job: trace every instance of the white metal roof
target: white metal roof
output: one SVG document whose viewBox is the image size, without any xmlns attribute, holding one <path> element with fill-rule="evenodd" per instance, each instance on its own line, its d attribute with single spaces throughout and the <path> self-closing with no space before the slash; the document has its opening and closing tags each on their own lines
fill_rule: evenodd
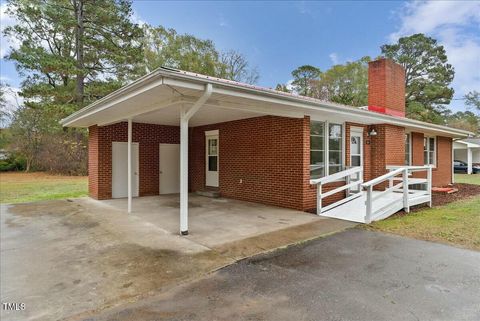
<svg viewBox="0 0 480 321">
<path fill-rule="evenodd" d="M 474 135 L 467 131 L 405 118 L 397 117 L 374 112 L 350 106 L 343 105 L 238 82 L 167 68 L 161 67 L 72 114 L 61 121 L 64 126 L 73 127 L 88 127 L 94 125 L 104 125 L 121 121 L 131 118 L 136 122 L 154 123 L 168 125 L 179 125 L 179 106 L 191 104 L 203 93 L 206 84 L 211 83 L 213 88 L 211 97 L 204 106 L 194 115 L 189 126 L 196 126 L 252 117 L 260 115 L 273 115 L 289 117 L 302 118 L 306 115 L 319 120 L 325 119 L 341 122 L 347 121 L 365 124 L 377 124 L 386 123 L 404 127 L 408 130 L 459 138 L 463 138 Z"/>
</svg>

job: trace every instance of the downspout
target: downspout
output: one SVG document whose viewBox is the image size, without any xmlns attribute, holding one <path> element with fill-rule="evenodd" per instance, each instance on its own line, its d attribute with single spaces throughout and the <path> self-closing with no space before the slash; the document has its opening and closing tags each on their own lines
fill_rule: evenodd
<svg viewBox="0 0 480 321">
<path fill-rule="evenodd" d="M 203 95 L 195 102 L 191 108 L 187 110 L 186 106 L 182 106 L 180 118 L 180 235 L 188 235 L 188 129 L 189 121 L 194 114 L 201 108 L 210 97 L 212 93 L 212 84 L 207 83 Z"/>
</svg>

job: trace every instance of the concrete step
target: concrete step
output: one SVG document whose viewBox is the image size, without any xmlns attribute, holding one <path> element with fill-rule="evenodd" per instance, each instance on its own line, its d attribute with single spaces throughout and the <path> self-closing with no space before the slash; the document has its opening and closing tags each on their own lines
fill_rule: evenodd
<svg viewBox="0 0 480 321">
<path fill-rule="evenodd" d="M 209 190 L 201 190 L 196 192 L 197 195 L 213 198 L 219 198 L 220 196 L 220 192 L 217 190 L 213 190 L 207 189 Z"/>
</svg>

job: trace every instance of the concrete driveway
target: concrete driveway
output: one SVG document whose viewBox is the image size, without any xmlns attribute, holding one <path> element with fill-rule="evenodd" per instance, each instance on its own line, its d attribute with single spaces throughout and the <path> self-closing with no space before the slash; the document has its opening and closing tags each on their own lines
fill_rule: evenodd
<svg viewBox="0 0 480 321">
<path fill-rule="evenodd" d="M 300 246 L 296 246 L 232 265 L 203 280 L 183 286 L 162 295 L 94 317 L 86 319 L 90 321 L 155 320 L 342 320 L 480 320 L 480 253 L 438 244 L 358 229 L 351 229 L 326 238 L 316 240 Z"/>
<path fill-rule="evenodd" d="M 87 199 L 63 200 L 1 206 L 1 266 L 1 301 L 11 303 L 25 303 L 25 311 L 1 311 L 1 320 L 55 320 L 94 313 L 100 310 L 134 301 L 187 281 L 204 276 L 241 258 L 351 227 L 351 223 L 321 218 L 310 214 L 233 200 L 213 200 L 197 196 L 192 198 L 191 234 L 185 238 L 178 235 L 178 205 L 174 197 L 142 198 L 134 200 L 134 213 L 127 215 L 121 201 L 100 202 Z"/>
</svg>

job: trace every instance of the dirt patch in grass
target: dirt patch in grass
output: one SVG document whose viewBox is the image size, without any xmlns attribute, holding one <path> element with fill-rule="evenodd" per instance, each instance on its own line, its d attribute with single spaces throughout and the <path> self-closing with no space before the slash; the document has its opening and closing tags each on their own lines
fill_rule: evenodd
<svg viewBox="0 0 480 321">
<path fill-rule="evenodd" d="M 458 189 L 458 192 L 453 193 L 449 194 L 445 193 L 432 193 L 432 203 L 433 207 L 443 206 L 453 202 L 469 199 L 475 196 L 480 196 L 480 185 L 470 184 L 465 184 L 462 183 L 458 184 L 453 184 L 454 188 Z M 411 208 L 411 212 L 415 212 L 424 210 L 429 208 L 426 204 L 422 204 Z M 398 216 L 403 216 L 409 214 L 402 210 L 396 213 L 393 217 Z"/>
<path fill-rule="evenodd" d="M 433 206 L 438 206 L 445 205 L 449 203 L 469 198 L 473 196 L 480 195 L 480 185 L 460 183 L 461 184 L 454 184 L 453 187 L 459 190 L 457 192 L 449 194 L 445 193 L 433 193 L 432 198 Z"/>
</svg>

